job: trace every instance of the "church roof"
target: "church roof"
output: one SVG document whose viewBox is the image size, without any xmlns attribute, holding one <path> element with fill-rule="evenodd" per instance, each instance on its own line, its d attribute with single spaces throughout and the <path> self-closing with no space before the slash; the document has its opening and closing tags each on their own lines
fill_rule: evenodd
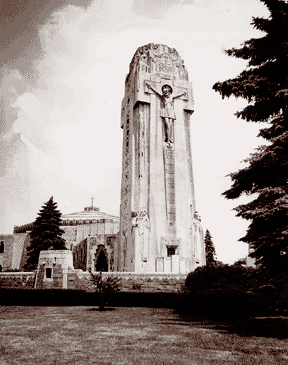
<svg viewBox="0 0 288 365">
<path fill-rule="evenodd" d="M 108 221 L 119 222 L 119 218 L 120 217 L 109 214 L 100 211 L 100 209 L 92 206 L 84 208 L 84 211 L 73 213 L 66 214 L 62 214 L 62 218 L 61 216 L 62 221 L 78 221 L 82 220 L 97 221 L 103 220 Z"/>
<path fill-rule="evenodd" d="M 92 206 L 84 208 L 84 211 L 73 213 L 66 214 L 62 214 L 61 218 L 62 222 L 62 225 L 76 225 L 100 223 L 119 223 L 119 217 L 107 213 L 101 212 L 99 208 L 96 207 Z M 33 223 L 29 223 L 21 226 L 14 226 L 14 230 L 13 233 L 24 233 L 33 229 Z"/>
</svg>

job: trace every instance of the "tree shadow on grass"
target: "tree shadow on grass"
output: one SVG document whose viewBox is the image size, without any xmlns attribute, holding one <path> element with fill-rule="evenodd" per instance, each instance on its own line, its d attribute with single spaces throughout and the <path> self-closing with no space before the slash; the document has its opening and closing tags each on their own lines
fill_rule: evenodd
<svg viewBox="0 0 288 365">
<path fill-rule="evenodd" d="M 109 307 L 105 307 L 105 308 L 100 310 L 99 307 L 95 307 L 86 309 L 88 311 L 97 311 L 101 312 L 108 311 L 114 311 L 115 309 L 116 308 Z"/>
<path fill-rule="evenodd" d="M 261 317 L 259 318 L 253 318 L 245 320 L 240 321 L 230 321 L 224 324 L 218 326 L 222 332 L 230 333 L 234 333 L 240 336 L 251 337 L 251 336 L 264 337 L 270 337 L 280 339 L 288 339 L 288 317 Z"/>
<path fill-rule="evenodd" d="M 188 316 L 182 315 L 178 315 L 178 319 L 173 320 L 169 320 L 169 324 L 185 325 L 194 326 L 200 328 L 208 328 L 216 330 L 222 333 L 231 334 L 237 334 L 238 336 L 245 337 L 257 336 L 258 337 L 270 337 L 280 339 L 288 339 L 288 317 L 260 317 L 245 319 L 224 320 L 218 319 L 208 319 L 196 318 Z"/>
</svg>

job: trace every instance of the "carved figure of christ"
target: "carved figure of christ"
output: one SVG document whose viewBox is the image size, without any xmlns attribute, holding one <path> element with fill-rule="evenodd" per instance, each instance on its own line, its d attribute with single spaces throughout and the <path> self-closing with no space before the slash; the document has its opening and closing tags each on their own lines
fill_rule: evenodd
<svg viewBox="0 0 288 365">
<path fill-rule="evenodd" d="M 173 123 L 176 118 L 174 108 L 174 99 L 178 98 L 182 96 L 187 96 L 186 92 L 183 93 L 175 96 L 172 96 L 173 92 L 172 86 L 168 85 L 163 85 L 162 90 L 162 95 L 157 92 L 152 86 L 147 83 L 147 87 L 151 90 L 161 99 L 162 103 L 161 112 L 160 116 L 164 119 L 165 125 L 165 140 L 168 144 L 173 143 Z"/>
</svg>

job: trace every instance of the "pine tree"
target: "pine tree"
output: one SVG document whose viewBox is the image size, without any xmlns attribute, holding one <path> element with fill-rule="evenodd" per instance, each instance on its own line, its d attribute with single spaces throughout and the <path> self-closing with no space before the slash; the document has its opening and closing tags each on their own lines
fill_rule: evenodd
<svg viewBox="0 0 288 365">
<path fill-rule="evenodd" d="M 222 194 L 228 199 L 235 199 L 245 194 L 255 199 L 250 202 L 236 207 L 237 216 L 250 221 L 246 235 L 239 240 L 248 243 L 252 250 L 251 257 L 255 257 L 257 262 L 261 267 L 273 270 L 279 270 L 288 269 L 288 127 L 288 4 L 279 0 L 260 0 L 266 5 L 270 12 L 269 19 L 253 18 L 251 25 L 264 33 L 262 38 L 253 38 L 247 41 L 238 49 L 233 48 L 226 51 L 227 55 L 248 60 L 247 68 L 235 78 L 214 84 L 213 89 L 221 94 L 223 98 L 232 96 L 245 98 L 248 102 L 248 106 L 234 115 L 249 122 L 267 122 L 269 127 L 261 128 L 258 137 L 264 138 L 268 143 L 259 147 L 245 161 L 248 166 L 230 175 L 232 182 L 231 188 Z"/>
<path fill-rule="evenodd" d="M 53 197 L 51 197 L 48 202 L 46 202 L 40 211 L 33 225 L 34 227 L 30 234 L 31 241 L 29 247 L 27 247 L 27 252 L 28 258 L 25 266 L 25 270 L 32 270 L 37 268 L 38 260 L 40 251 L 49 249 L 62 250 L 66 249 L 65 240 L 61 237 L 65 232 L 60 228 L 61 224 L 61 214 L 59 210 L 57 210 L 57 203 L 53 202 Z"/>
<path fill-rule="evenodd" d="M 215 247 L 210 233 L 208 229 L 206 229 L 205 237 L 204 239 L 205 247 L 206 265 L 209 266 L 213 266 L 216 264 L 215 255 Z"/>
</svg>

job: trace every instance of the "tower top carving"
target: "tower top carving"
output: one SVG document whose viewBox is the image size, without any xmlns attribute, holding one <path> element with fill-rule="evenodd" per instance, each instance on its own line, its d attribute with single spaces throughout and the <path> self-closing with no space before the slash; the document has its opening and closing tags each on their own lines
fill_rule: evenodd
<svg viewBox="0 0 288 365">
<path fill-rule="evenodd" d="M 139 47 L 135 53 L 130 64 L 130 68 L 128 78 L 131 73 L 133 74 L 138 71 L 143 72 L 149 73 L 155 77 L 162 77 L 171 79 L 176 80 L 188 80 L 188 73 L 184 65 L 184 62 L 181 58 L 176 50 L 165 45 L 159 44 L 149 43 L 149 44 Z"/>
</svg>

